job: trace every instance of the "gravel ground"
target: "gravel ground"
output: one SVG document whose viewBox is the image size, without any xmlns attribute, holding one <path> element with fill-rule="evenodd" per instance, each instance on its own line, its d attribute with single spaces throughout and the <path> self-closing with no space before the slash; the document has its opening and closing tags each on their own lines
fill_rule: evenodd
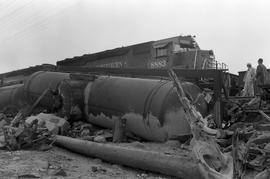
<svg viewBox="0 0 270 179">
<path fill-rule="evenodd" d="M 67 150 L 60 148 L 54 146 L 51 150 L 45 151 L 36 151 L 24 150 L 9 152 L 11 151 L 0 150 L 0 179 L 32 179 L 36 178 L 49 179 L 93 179 L 97 178 L 100 179 L 117 179 L 141 179 L 145 178 L 156 179 L 174 179 L 176 178 L 144 171 L 105 162 L 99 159 L 87 157 L 79 154 L 73 153 Z M 140 148 L 146 150 L 157 151 L 167 153 L 174 155 L 182 155 L 186 156 L 190 155 L 189 148 L 174 141 L 170 141 L 162 145 L 155 143 L 142 143 L 138 142 L 117 144 L 122 146 Z M 253 179 L 258 172 L 248 171 L 243 178 L 246 179 Z"/>
</svg>

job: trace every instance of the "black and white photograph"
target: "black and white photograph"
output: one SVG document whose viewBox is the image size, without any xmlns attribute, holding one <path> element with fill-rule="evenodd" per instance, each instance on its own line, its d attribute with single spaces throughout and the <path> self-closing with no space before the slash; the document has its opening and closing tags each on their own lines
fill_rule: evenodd
<svg viewBox="0 0 270 179">
<path fill-rule="evenodd" d="M 0 0 L 0 179 L 270 179 L 270 2 L 266 0 Z"/>
</svg>

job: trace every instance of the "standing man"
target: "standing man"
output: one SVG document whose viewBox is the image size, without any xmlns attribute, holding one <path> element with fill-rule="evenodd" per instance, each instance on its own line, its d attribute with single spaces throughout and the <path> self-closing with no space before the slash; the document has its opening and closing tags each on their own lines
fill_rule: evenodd
<svg viewBox="0 0 270 179">
<path fill-rule="evenodd" d="M 256 73 L 255 68 L 252 67 L 251 63 L 248 63 L 247 65 L 247 69 L 248 67 L 246 74 L 245 72 L 244 80 L 243 80 L 245 84 L 244 83 L 243 96 L 249 96 L 247 97 L 254 96 L 254 85 L 255 77 Z"/>
<path fill-rule="evenodd" d="M 258 61 L 258 64 L 256 72 L 256 82 L 258 89 L 258 93 L 261 94 L 263 93 L 261 92 L 263 92 L 261 87 L 260 86 L 260 85 L 264 85 L 266 81 L 267 70 L 266 68 L 263 64 L 263 60 L 261 57 Z"/>
</svg>

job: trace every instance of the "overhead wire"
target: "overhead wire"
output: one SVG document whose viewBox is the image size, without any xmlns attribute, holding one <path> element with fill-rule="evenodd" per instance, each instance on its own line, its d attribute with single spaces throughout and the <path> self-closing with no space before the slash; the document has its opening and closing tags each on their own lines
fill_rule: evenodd
<svg viewBox="0 0 270 179">
<path fill-rule="evenodd" d="M 2 21 L 8 18 L 9 20 L 11 17 L 11 15 L 15 15 L 22 10 L 33 3 L 34 1 L 35 0 L 30 0 L 28 3 L 24 4 L 23 5 L 18 7 L 10 12 L 1 17 L 0 18 L 0 24 L 1 22 Z"/>
<path fill-rule="evenodd" d="M 51 17 L 55 16 L 73 5 L 73 4 L 69 5 L 68 5 L 60 10 L 53 13 L 52 13 L 43 19 L 38 21 L 36 22 L 38 23 L 33 23 L 24 28 L 18 32 L 17 32 L 13 34 L 7 38 L 6 37 L 5 42 L 16 40 L 22 39 L 22 38 L 34 28 L 42 27 L 42 25 L 44 25 L 50 22 L 47 21 L 50 20 Z"/>
<path fill-rule="evenodd" d="M 12 29 L 16 28 L 16 24 L 17 25 L 23 20 L 24 25 L 27 24 L 33 24 L 33 21 L 35 21 L 37 17 L 30 14 L 30 15 L 26 13 L 24 13 L 24 14 L 18 17 L 13 18 L 9 23 L 10 24 L 1 24 L 0 28 L 0 32 L 5 33 L 3 32 L 10 31 L 10 29 Z M 55 6 L 51 7 L 54 8 L 49 10 L 47 9 L 43 10 L 45 11 L 39 11 L 39 15 L 41 16 L 45 16 L 51 13 L 50 11 L 57 9 L 57 7 Z"/>
<path fill-rule="evenodd" d="M 27 8 L 25 7 L 30 7 L 29 5 L 35 1 L 33 0 L 32 0 L 27 3 L 22 5 L 23 6 L 13 6 L 12 9 L 7 10 L 7 13 L 2 16 L 0 16 L 0 37 L 3 36 L 4 36 L 9 33 L 12 33 L 13 30 L 17 28 L 16 27 L 12 27 L 12 22 L 15 22 L 16 24 L 16 19 L 18 19 L 17 23 L 18 22 L 22 22 L 23 18 L 20 18 L 23 16 L 17 16 L 21 13 L 19 12 L 23 12 L 23 9 Z"/>
</svg>

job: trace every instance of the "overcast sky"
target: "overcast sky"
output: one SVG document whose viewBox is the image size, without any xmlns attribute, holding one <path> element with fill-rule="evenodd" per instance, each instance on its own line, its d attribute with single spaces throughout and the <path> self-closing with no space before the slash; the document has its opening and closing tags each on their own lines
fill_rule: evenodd
<svg viewBox="0 0 270 179">
<path fill-rule="evenodd" d="M 179 35 L 196 35 L 196 39 L 201 48 L 206 50 L 213 49 L 217 60 L 227 63 L 230 71 L 234 73 L 246 69 L 246 63 L 251 62 L 255 67 L 257 64 L 257 59 L 261 57 L 268 68 L 270 68 L 270 2 L 262 0 L 0 0 L 0 73 L 45 63 L 55 64 L 56 61 L 71 57 L 134 44 L 153 40 L 157 40 Z"/>
</svg>

